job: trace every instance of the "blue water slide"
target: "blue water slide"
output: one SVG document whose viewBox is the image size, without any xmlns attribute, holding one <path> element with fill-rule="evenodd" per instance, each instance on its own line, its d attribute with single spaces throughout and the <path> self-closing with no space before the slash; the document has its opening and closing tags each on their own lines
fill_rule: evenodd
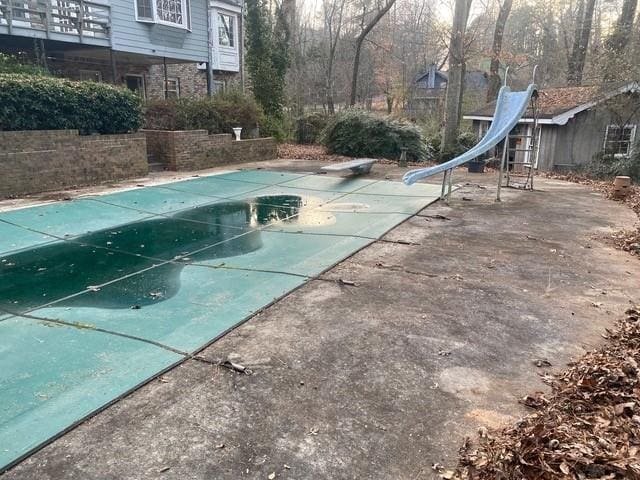
<svg viewBox="0 0 640 480">
<path fill-rule="evenodd" d="M 404 175 L 403 180 L 406 185 L 412 185 L 418 180 L 438 174 L 462 165 L 487 152 L 501 142 L 518 123 L 528 108 L 532 95 L 537 94 L 537 88 L 535 84 L 530 84 L 526 91 L 512 92 L 509 87 L 504 86 L 500 89 L 493 120 L 489 129 L 479 143 L 463 154 L 449 161 L 435 166 L 411 170 Z"/>
</svg>

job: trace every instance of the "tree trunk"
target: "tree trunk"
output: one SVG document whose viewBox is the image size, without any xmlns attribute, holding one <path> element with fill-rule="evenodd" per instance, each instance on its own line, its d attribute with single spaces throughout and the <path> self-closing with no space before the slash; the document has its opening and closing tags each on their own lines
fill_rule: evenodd
<svg viewBox="0 0 640 480">
<path fill-rule="evenodd" d="M 568 84 L 576 86 L 580 86 L 582 83 L 583 74 L 588 46 L 589 42 L 596 0 L 588 0 L 584 9 L 584 13 L 579 30 L 574 41 L 574 48 L 572 54 L 572 70 L 568 79 Z"/>
<path fill-rule="evenodd" d="M 333 94 L 333 74 L 336 51 L 340 37 L 340 33 L 342 28 L 342 22 L 345 3 L 346 0 L 333 0 L 330 5 L 330 10 L 327 11 L 327 4 L 323 2 L 325 10 L 325 27 L 328 31 L 329 41 L 329 52 L 327 61 L 326 84 L 326 89 L 325 93 L 328 113 L 332 115 L 335 114 L 335 108 Z M 334 29 L 334 22 L 337 23 Z"/>
<path fill-rule="evenodd" d="M 614 31 L 607 39 L 605 43 L 605 53 L 607 57 L 604 69 L 604 82 L 611 82 L 620 79 L 629 78 L 632 74 L 633 66 L 633 53 L 626 51 L 633 35 L 633 24 L 638 1 L 636 0 L 624 0 L 621 13 L 616 23 Z"/>
<path fill-rule="evenodd" d="M 579 0 L 573 39 L 573 43 L 571 51 L 568 58 L 567 83 L 572 84 L 575 78 L 576 62 L 578 54 L 579 46 L 580 33 L 584 19 L 584 5 L 585 0 Z"/>
<path fill-rule="evenodd" d="M 491 60 L 487 96 L 487 102 L 490 102 L 496 99 L 500 87 L 501 81 L 499 73 L 500 67 L 500 58 L 502 50 L 502 45 L 505 25 L 512 7 L 512 0 L 504 0 L 504 1 L 500 8 L 495 27 L 493 39 L 492 55 Z"/>
<path fill-rule="evenodd" d="M 464 85 L 464 72 L 465 54 L 464 50 L 466 26 L 472 0 L 455 0 L 455 5 L 449 52 L 449 75 L 445 100 L 444 125 L 441 146 L 441 153 L 445 154 L 453 149 L 456 145 L 459 123 L 461 115 L 461 108 Z"/>
<path fill-rule="evenodd" d="M 374 17 L 362 30 L 356 39 L 356 50 L 354 58 L 351 86 L 350 102 L 350 106 L 354 106 L 356 102 L 357 92 L 358 75 L 362 45 L 367 35 L 371 31 L 390 9 L 392 7 L 396 0 L 386 0 L 386 2 L 382 9 L 379 10 Z"/>
<path fill-rule="evenodd" d="M 609 54 L 619 54 L 623 52 L 630 41 L 635 14 L 637 7 L 638 0 L 624 0 L 621 13 L 616 23 L 616 26 L 614 32 L 607 40 L 607 49 L 609 50 Z"/>
</svg>

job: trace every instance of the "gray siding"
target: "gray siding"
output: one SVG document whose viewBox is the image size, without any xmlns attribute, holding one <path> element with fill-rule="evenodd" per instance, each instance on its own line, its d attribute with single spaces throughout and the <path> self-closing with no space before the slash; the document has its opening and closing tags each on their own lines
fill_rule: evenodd
<svg viewBox="0 0 640 480">
<path fill-rule="evenodd" d="M 135 4 L 133 0 L 111 0 L 112 44 L 115 51 L 127 52 L 166 58 L 172 60 L 181 60 L 193 62 L 204 62 L 208 61 L 207 5 L 205 0 L 191 0 L 191 31 L 164 25 L 139 22 L 135 21 Z"/>
<path fill-rule="evenodd" d="M 544 171 L 548 171 L 552 170 L 555 163 L 555 155 L 558 126 L 554 125 L 540 125 L 540 135 L 538 159 L 538 170 Z"/>
<path fill-rule="evenodd" d="M 572 119 L 564 126 L 558 126 L 558 136 L 556 145 L 555 164 L 581 165 L 591 161 L 595 155 L 603 150 L 606 127 L 610 124 L 616 124 L 621 120 L 604 105 L 581 113 Z M 637 114 L 623 120 L 629 123 L 638 125 L 640 119 Z"/>
</svg>

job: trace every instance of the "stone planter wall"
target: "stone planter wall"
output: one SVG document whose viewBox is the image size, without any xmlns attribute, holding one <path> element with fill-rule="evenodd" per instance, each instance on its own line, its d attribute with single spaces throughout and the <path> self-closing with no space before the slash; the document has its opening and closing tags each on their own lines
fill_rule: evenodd
<svg viewBox="0 0 640 480">
<path fill-rule="evenodd" d="M 7 197 L 80 186 L 92 185 L 108 181 L 144 176 L 148 171 L 145 134 L 141 133 L 128 134 L 80 136 L 77 130 L 50 130 L 46 131 L 0 131 L 0 197 Z"/>
<path fill-rule="evenodd" d="M 271 138 L 263 138 L 234 141 L 232 134 L 208 134 L 206 130 L 171 131 L 163 130 L 143 130 L 147 140 L 147 149 L 150 162 L 163 164 L 167 170 L 182 171 L 190 171 L 204 169 L 229 164 L 252 162 L 275 159 L 277 155 L 276 142 Z"/>
</svg>

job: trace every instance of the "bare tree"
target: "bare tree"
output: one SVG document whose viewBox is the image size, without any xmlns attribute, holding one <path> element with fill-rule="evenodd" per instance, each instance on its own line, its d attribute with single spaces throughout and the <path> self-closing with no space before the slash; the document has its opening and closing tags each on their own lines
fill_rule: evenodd
<svg viewBox="0 0 640 480">
<path fill-rule="evenodd" d="M 455 0 L 453 23 L 450 37 L 449 58 L 449 73 L 445 103 L 445 115 L 441 146 L 441 154 L 449 151 L 455 146 L 461 114 L 461 103 L 464 87 L 465 55 L 465 33 L 472 0 Z"/>
<path fill-rule="evenodd" d="M 504 29 L 512 7 L 512 0 L 505 0 L 500 7 L 499 13 L 497 18 L 494 32 L 489 77 L 489 81 L 487 93 L 487 102 L 493 101 L 497 96 L 500 86 L 500 75 L 499 75 Z"/>
<path fill-rule="evenodd" d="M 357 93 L 358 73 L 360 65 L 360 60 L 362 45 L 367 36 L 371 31 L 391 8 L 396 0 L 386 0 L 370 20 L 365 23 L 366 11 L 366 2 L 363 7 L 363 12 L 361 20 L 361 29 L 355 41 L 355 52 L 352 75 L 350 101 L 350 105 L 354 106 L 356 102 Z"/>
<path fill-rule="evenodd" d="M 603 77 L 605 82 L 627 79 L 633 75 L 633 70 L 637 69 L 637 61 L 632 51 L 627 52 L 631 42 L 633 31 L 633 24 L 638 1 L 636 0 L 624 0 L 621 12 L 617 20 L 613 33 L 606 39 L 605 43 Z"/>
<path fill-rule="evenodd" d="M 328 51 L 325 88 L 327 109 L 330 114 L 335 114 L 334 95 L 334 66 L 337 48 L 343 23 L 343 16 L 345 4 L 345 0 L 324 0 L 323 5 L 325 27 L 328 38 Z"/>
<path fill-rule="evenodd" d="M 586 3 L 582 0 L 578 12 L 578 21 L 574 37 L 573 46 L 571 54 L 568 63 L 567 82 L 571 85 L 578 86 L 582 84 L 583 75 L 593 19 L 596 0 L 586 0 Z"/>
</svg>

